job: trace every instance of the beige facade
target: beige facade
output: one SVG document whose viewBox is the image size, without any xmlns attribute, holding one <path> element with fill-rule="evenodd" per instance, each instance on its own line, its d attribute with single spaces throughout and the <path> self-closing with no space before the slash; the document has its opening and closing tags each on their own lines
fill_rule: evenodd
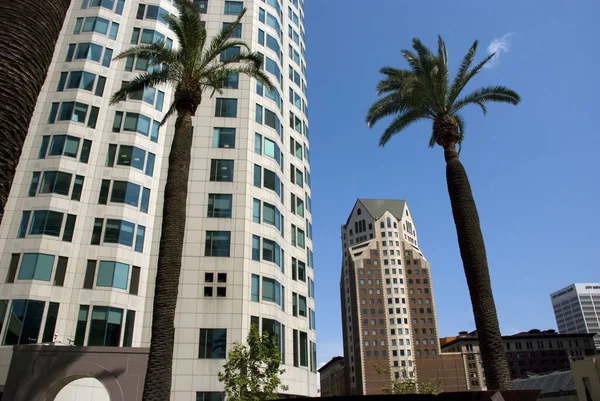
<svg viewBox="0 0 600 401">
<path fill-rule="evenodd" d="M 591 357 L 585 359 L 571 362 L 571 369 L 577 390 L 578 398 L 579 401 L 593 401 L 600 400 L 600 357 Z"/>
<path fill-rule="evenodd" d="M 109 105 L 110 96 L 139 73 L 150 68 L 146 59 L 113 60 L 115 56 L 135 43 L 163 41 L 177 49 L 177 39 L 161 15 L 179 13 L 172 0 L 76 0 L 69 9 L 45 83 L 38 100 L 0 228 L 0 386 L 4 384 L 11 364 L 12 345 L 44 343 L 84 346 L 145 347 L 149 345 L 154 283 L 161 230 L 162 204 L 174 119 L 158 127 L 174 96 L 170 87 L 148 88 L 141 94 L 117 105 Z M 222 94 L 206 95 L 193 120 L 194 126 L 187 217 L 177 311 L 173 371 L 173 400 L 190 401 L 219 397 L 223 387 L 216 377 L 233 342 L 244 342 L 252 321 L 275 335 L 283 355 L 283 383 L 289 386 L 288 395 L 317 395 L 316 343 L 310 171 L 306 87 L 303 0 L 194 0 L 210 39 L 246 7 L 237 36 L 265 58 L 265 71 L 277 88 L 272 93 L 247 76 L 232 77 Z"/>
<path fill-rule="evenodd" d="M 429 263 L 419 248 L 415 225 L 406 202 L 401 200 L 384 200 L 358 199 L 345 225 L 341 227 L 342 250 L 342 263 L 340 287 L 345 360 L 348 366 L 350 394 L 362 395 L 381 394 L 393 379 L 410 378 L 419 375 L 419 362 L 438 357 L 440 352 Z"/>
</svg>

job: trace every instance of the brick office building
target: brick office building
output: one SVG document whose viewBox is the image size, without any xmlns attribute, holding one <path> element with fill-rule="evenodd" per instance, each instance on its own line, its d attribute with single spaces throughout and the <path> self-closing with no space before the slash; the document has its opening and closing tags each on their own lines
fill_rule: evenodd
<svg viewBox="0 0 600 401">
<path fill-rule="evenodd" d="M 554 330 L 548 330 L 542 331 L 535 329 L 529 331 L 502 337 L 506 351 L 512 380 L 526 377 L 531 374 L 539 374 L 568 369 L 572 360 L 579 360 L 596 353 L 593 339 L 594 334 L 583 333 L 577 334 L 559 334 Z M 483 368 L 478 340 L 476 332 L 461 332 L 458 337 L 447 339 L 441 339 L 443 353 L 449 352 L 462 354 L 465 363 L 469 389 L 480 389 L 485 385 Z"/>
</svg>

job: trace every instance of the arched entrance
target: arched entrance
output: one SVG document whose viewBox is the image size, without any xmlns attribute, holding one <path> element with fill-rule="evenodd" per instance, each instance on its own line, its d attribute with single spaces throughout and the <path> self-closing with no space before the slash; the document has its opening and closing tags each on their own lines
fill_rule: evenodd
<svg viewBox="0 0 600 401">
<path fill-rule="evenodd" d="M 75 400 L 98 401 L 111 401 L 108 392 L 102 383 L 98 379 L 92 378 L 79 378 L 69 383 L 63 387 L 55 397 L 53 401 L 71 401 Z"/>
<path fill-rule="evenodd" d="M 64 401 L 56 397 L 74 391 L 90 391 L 83 397 L 67 398 L 90 401 L 141 401 L 148 355 L 148 348 L 51 346 L 40 345 L 17 345 L 14 349 L 2 401 Z M 95 399 L 90 397 L 94 392 L 102 394 L 101 389 L 108 395 L 108 399 Z M 96 382 L 100 384 L 101 388 L 97 386 Z"/>
</svg>

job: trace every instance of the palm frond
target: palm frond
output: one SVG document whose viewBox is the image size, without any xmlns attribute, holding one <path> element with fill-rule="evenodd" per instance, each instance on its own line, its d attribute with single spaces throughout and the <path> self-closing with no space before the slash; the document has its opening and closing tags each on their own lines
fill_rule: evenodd
<svg viewBox="0 0 600 401">
<path fill-rule="evenodd" d="M 448 65 L 448 57 L 447 48 L 445 44 L 445 43 L 440 35 L 438 35 L 438 59 L 439 59 L 446 65 Z"/>
<path fill-rule="evenodd" d="M 405 89 L 409 87 L 411 83 L 414 83 L 415 76 L 412 71 L 404 70 L 394 69 L 387 67 L 385 67 L 380 70 L 381 73 L 388 76 L 380 81 L 377 86 L 376 90 L 378 95 L 385 94 L 383 93 Z"/>
<path fill-rule="evenodd" d="M 163 118 L 161 121 L 159 126 L 163 126 L 172 115 L 177 111 L 176 108 L 176 103 L 174 100 L 169 107 L 169 108 L 163 117 Z"/>
<path fill-rule="evenodd" d="M 276 88 L 271 82 L 269 77 L 264 71 L 259 68 L 255 68 L 254 65 L 248 66 L 241 65 L 243 66 L 232 67 L 228 67 L 224 70 L 230 73 L 238 73 L 243 74 L 255 79 L 260 82 L 270 91 L 274 91 Z"/>
<path fill-rule="evenodd" d="M 510 88 L 502 86 L 490 86 L 477 89 L 454 103 L 450 112 L 453 114 L 469 104 L 476 104 L 483 108 L 484 113 L 487 111 L 483 105 L 484 103 L 491 102 L 502 102 L 517 105 L 521 100 L 519 95 Z"/>
<path fill-rule="evenodd" d="M 437 63 L 436 80 L 435 80 L 437 96 L 437 104 L 440 111 L 445 113 L 446 109 L 446 96 L 448 88 L 449 75 L 448 66 L 448 57 L 446 45 L 442 38 L 438 34 L 438 46 Z"/>
<path fill-rule="evenodd" d="M 371 128 L 380 120 L 388 116 L 402 112 L 406 109 L 401 100 L 401 95 L 397 93 L 392 93 L 376 101 L 370 108 L 367 114 L 366 121 L 367 127 Z"/>
<path fill-rule="evenodd" d="M 201 14 L 197 12 L 192 3 L 188 0 L 175 0 L 179 10 L 179 21 L 181 33 L 185 40 L 181 43 L 183 51 L 187 53 L 190 52 L 194 53 L 199 46 L 201 39 L 201 35 L 205 30 L 202 25 Z"/>
<path fill-rule="evenodd" d="M 437 72 L 439 68 L 436 63 L 436 59 L 431 50 L 424 45 L 419 39 L 416 38 L 411 41 L 416 54 L 407 50 L 402 51 L 402 54 L 410 65 L 417 79 L 415 85 L 422 94 L 421 96 L 427 99 L 430 107 L 435 107 L 440 112 L 438 91 L 436 87 Z"/>
<path fill-rule="evenodd" d="M 460 93 L 472 78 L 479 73 L 485 64 L 495 56 L 495 52 L 487 56 L 471 70 L 467 72 L 464 76 L 462 80 L 453 93 L 453 97 L 448 100 L 448 103 L 451 109 L 452 105 L 456 100 L 460 94 Z"/>
<path fill-rule="evenodd" d="M 382 135 L 380 139 L 379 145 L 383 147 L 390 139 L 390 138 L 403 130 L 410 125 L 420 120 L 424 119 L 429 118 L 427 114 L 422 110 L 418 109 L 410 109 L 402 112 L 398 115 L 386 129 Z"/>
<path fill-rule="evenodd" d="M 167 68 L 161 68 L 163 69 L 158 69 L 151 72 L 143 72 L 133 78 L 127 85 L 123 86 L 120 90 L 113 94 L 110 100 L 110 104 L 112 105 L 127 99 L 127 97 L 137 92 L 142 91 L 147 87 L 151 87 L 170 82 L 170 74 Z"/>
<path fill-rule="evenodd" d="M 452 103 L 454 102 L 466 84 L 464 81 L 466 75 L 471 65 L 475 55 L 478 46 L 478 42 L 476 39 L 473 44 L 463 59 L 456 75 L 450 88 L 448 96 L 446 103 L 447 108 L 451 108 Z"/>
<path fill-rule="evenodd" d="M 224 51 L 232 47 L 237 46 L 250 50 L 248 46 L 245 42 L 237 40 L 231 40 L 231 36 L 245 14 L 247 10 L 244 8 L 234 22 L 224 28 L 212 39 L 208 48 L 202 56 L 201 66 L 206 66 L 215 60 Z"/>
<path fill-rule="evenodd" d="M 164 16 L 165 20 L 169 25 L 172 31 L 174 32 L 179 44 L 179 47 L 186 50 L 189 46 L 186 40 L 186 37 L 184 29 L 182 25 L 181 19 L 177 16 L 170 14 Z"/>
<path fill-rule="evenodd" d="M 118 60 L 130 57 L 146 57 L 155 60 L 159 64 L 163 63 L 170 64 L 177 61 L 177 52 L 166 48 L 163 41 L 151 44 L 143 44 L 134 46 L 127 49 L 115 56 L 113 60 Z"/>
</svg>

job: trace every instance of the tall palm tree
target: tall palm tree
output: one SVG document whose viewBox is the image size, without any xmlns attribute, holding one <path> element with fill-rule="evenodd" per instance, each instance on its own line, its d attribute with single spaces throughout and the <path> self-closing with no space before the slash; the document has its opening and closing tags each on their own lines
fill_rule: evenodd
<svg viewBox="0 0 600 401">
<path fill-rule="evenodd" d="M 209 41 L 199 14 L 189 0 L 176 0 L 180 16 L 164 16 L 177 37 L 179 45 L 177 50 L 168 49 L 163 42 L 147 45 L 134 46 L 118 55 L 117 59 L 129 57 L 145 57 L 150 59 L 151 71 L 142 73 L 113 95 L 111 102 L 117 103 L 142 90 L 146 87 L 167 84 L 175 88 L 173 101 L 163 119 L 163 125 L 172 114 L 177 114 L 174 134 L 171 146 L 165 192 L 157 271 L 155 285 L 150 350 L 143 397 L 143 401 L 162 401 L 170 399 L 174 337 L 174 321 L 181 268 L 186 219 L 186 210 L 193 130 L 192 119 L 205 94 L 221 93 L 231 73 L 244 74 L 261 82 L 270 89 L 275 89 L 262 69 L 263 59 L 259 53 L 251 51 L 243 41 L 232 39 L 232 35 L 246 11 L 242 12 L 234 22 L 226 27 Z M 241 51 L 230 51 L 231 57 L 221 58 L 220 54 L 233 49 Z"/>
<path fill-rule="evenodd" d="M 458 157 L 464 136 L 465 124 L 463 118 L 459 113 L 466 105 L 477 105 L 486 115 L 488 102 L 504 102 L 516 105 L 520 102 L 520 97 L 515 91 L 503 86 L 483 87 L 461 97 L 461 93 L 468 83 L 495 54 L 490 55 L 471 68 L 478 45 L 476 40 L 464 58 L 454 79 L 450 82 L 449 77 L 447 49 L 442 39 L 438 36 L 438 50 L 436 55 L 417 39 L 412 41 L 414 51 L 403 50 L 402 54 L 411 68 L 405 70 L 392 67 L 383 67 L 380 71 L 385 77 L 377 84 L 377 95 L 385 95 L 373 104 L 369 110 L 366 119 L 368 127 L 372 127 L 378 121 L 389 116 L 395 117 L 382 134 L 379 144 L 383 147 L 396 134 L 404 130 L 413 123 L 427 119 L 433 121 L 433 131 L 429 141 L 430 148 L 437 144 L 443 148 L 446 165 L 446 175 L 449 195 L 456 227 L 459 246 L 471 299 L 488 389 L 510 389 L 510 377 L 493 297 L 484 242 L 477 210 L 467 175 Z"/>
<path fill-rule="evenodd" d="M 0 52 L 1 56 L 0 69 L 0 142 L 4 146 L 0 146 L 0 223 L 3 216 L 5 206 L 12 184 L 39 93 L 45 80 L 53 55 L 55 46 L 71 0 L 0 0 L 0 26 L 2 30 L 0 37 Z"/>
</svg>

